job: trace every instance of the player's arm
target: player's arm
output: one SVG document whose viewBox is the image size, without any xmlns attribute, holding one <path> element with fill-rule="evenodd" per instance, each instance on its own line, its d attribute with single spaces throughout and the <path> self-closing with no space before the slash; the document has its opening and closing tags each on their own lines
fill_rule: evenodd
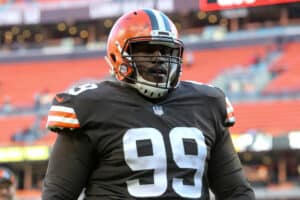
<svg viewBox="0 0 300 200">
<path fill-rule="evenodd" d="M 66 134 L 60 133 L 56 141 L 54 146 L 50 157 L 46 174 L 44 181 L 42 196 L 42 200 L 70 200 L 77 199 L 82 189 L 86 186 L 91 169 L 92 165 L 92 150 L 90 142 L 88 138 L 83 134 L 77 133 L 75 135 L 68 133 Z"/>
<path fill-rule="evenodd" d="M 240 161 L 236 152 L 233 146 L 231 138 L 227 129 L 225 129 L 222 138 L 220 138 L 213 150 L 212 153 L 208 168 L 208 175 L 210 186 L 215 195 L 217 200 L 251 200 L 255 199 L 253 190 L 244 175 Z"/>
<path fill-rule="evenodd" d="M 43 200 L 72 200 L 77 198 L 84 187 L 86 186 L 91 169 L 93 165 L 93 150 L 90 138 L 86 135 L 81 127 L 80 121 L 76 112 L 76 104 L 73 97 L 68 94 L 60 94 L 55 97 L 48 116 L 47 126 L 51 131 L 59 133 L 57 139 L 53 147 L 49 161 L 43 187 L 42 196 Z"/>
<path fill-rule="evenodd" d="M 208 175 L 209 183 L 211 188 L 214 193 L 217 200 L 251 200 L 255 199 L 253 191 L 249 183 L 244 175 L 240 161 L 238 156 L 234 148 L 230 134 L 227 126 L 232 126 L 235 122 L 233 111 L 233 107 L 227 98 L 220 98 L 218 104 L 219 108 L 217 112 L 222 115 L 218 122 L 219 124 L 217 132 L 218 132 L 218 136 L 214 147 L 211 153 L 211 158 L 208 164 Z"/>
</svg>

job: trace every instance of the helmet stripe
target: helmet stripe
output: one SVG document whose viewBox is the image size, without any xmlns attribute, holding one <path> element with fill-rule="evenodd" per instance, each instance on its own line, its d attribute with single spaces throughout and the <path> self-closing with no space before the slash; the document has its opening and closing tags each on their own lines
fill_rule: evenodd
<svg viewBox="0 0 300 200">
<path fill-rule="evenodd" d="M 160 12 L 155 10 L 145 9 L 144 10 L 147 14 L 149 17 L 151 21 L 152 26 L 152 30 L 170 31 L 171 31 L 170 25 L 168 20 L 166 16 Z"/>
<path fill-rule="evenodd" d="M 152 27 L 152 30 L 158 30 L 159 28 L 158 22 L 155 15 L 152 11 L 148 9 L 144 9 L 145 13 L 146 12 L 150 19 Z"/>
<path fill-rule="evenodd" d="M 166 28 L 167 31 L 171 32 L 171 29 L 169 21 L 166 15 L 162 13 L 161 12 L 162 19 L 163 17 L 164 24 Z"/>
<path fill-rule="evenodd" d="M 158 23 L 158 30 L 165 31 L 166 31 L 166 27 L 162 16 L 161 12 L 155 10 L 151 11 L 153 12 Z"/>
</svg>

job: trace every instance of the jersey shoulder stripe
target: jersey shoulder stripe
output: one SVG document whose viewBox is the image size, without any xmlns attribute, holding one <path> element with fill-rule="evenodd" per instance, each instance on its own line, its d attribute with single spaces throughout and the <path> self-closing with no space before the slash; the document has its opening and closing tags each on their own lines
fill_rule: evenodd
<svg viewBox="0 0 300 200">
<path fill-rule="evenodd" d="M 49 112 L 48 117 L 47 123 L 47 127 L 51 129 L 53 128 L 57 128 L 61 129 L 66 128 L 80 128 L 80 124 L 76 114 L 73 108 L 64 106 L 52 105 Z"/>
<path fill-rule="evenodd" d="M 226 119 L 226 121 L 225 121 L 227 125 L 232 126 L 234 125 L 236 120 L 235 117 L 234 113 L 234 109 L 231 103 L 227 97 L 225 97 L 226 107 L 227 114 Z"/>
</svg>

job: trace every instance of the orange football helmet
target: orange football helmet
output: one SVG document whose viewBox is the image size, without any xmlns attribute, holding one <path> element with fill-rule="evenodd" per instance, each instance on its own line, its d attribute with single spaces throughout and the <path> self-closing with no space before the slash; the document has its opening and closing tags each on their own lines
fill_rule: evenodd
<svg viewBox="0 0 300 200">
<path fill-rule="evenodd" d="M 10 184 L 14 184 L 15 182 L 15 178 L 11 170 L 8 169 L 3 167 L 0 167 L 0 183 L 9 182 Z"/>
<path fill-rule="evenodd" d="M 166 15 L 159 11 L 151 9 L 139 9 L 141 10 L 132 11 L 119 18 L 113 26 L 108 38 L 107 45 L 107 55 L 105 58 L 111 68 L 111 71 L 115 76 L 117 80 L 124 81 L 135 88 L 145 96 L 151 98 L 158 98 L 164 96 L 171 89 L 177 87 L 181 73 L 181 67 L 184 45 L 178 38 L 178 33 L 174 24 Z M 157 45 L 159 49 L 163 48 L 167 48 L 170 53 L 167 55 L 163 55 L 164 62 L 168 63 L 168 68 L 165 73 L 166 78 L 163 82 L 159 81 L 147 80 L 142 74 L 139 67 L 135 62 L 135 58 L 132 53 L 132 49 L 140 44 L 149 47 L 148 45 Z M 150 63 L 151 58 L 146 58 Z"/>
</svg>

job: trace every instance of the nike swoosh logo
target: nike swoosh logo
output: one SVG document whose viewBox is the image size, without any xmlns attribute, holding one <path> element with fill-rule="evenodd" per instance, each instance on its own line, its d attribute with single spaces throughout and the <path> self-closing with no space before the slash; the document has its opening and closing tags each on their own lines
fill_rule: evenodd
<svg viewBox="0 0 300 200">
<path fill-rule="evenodd" d="M 64 98 L 62 97 L 55 96 L 55 99 L 60 103 L 64 101 Z"/>
</svg>

